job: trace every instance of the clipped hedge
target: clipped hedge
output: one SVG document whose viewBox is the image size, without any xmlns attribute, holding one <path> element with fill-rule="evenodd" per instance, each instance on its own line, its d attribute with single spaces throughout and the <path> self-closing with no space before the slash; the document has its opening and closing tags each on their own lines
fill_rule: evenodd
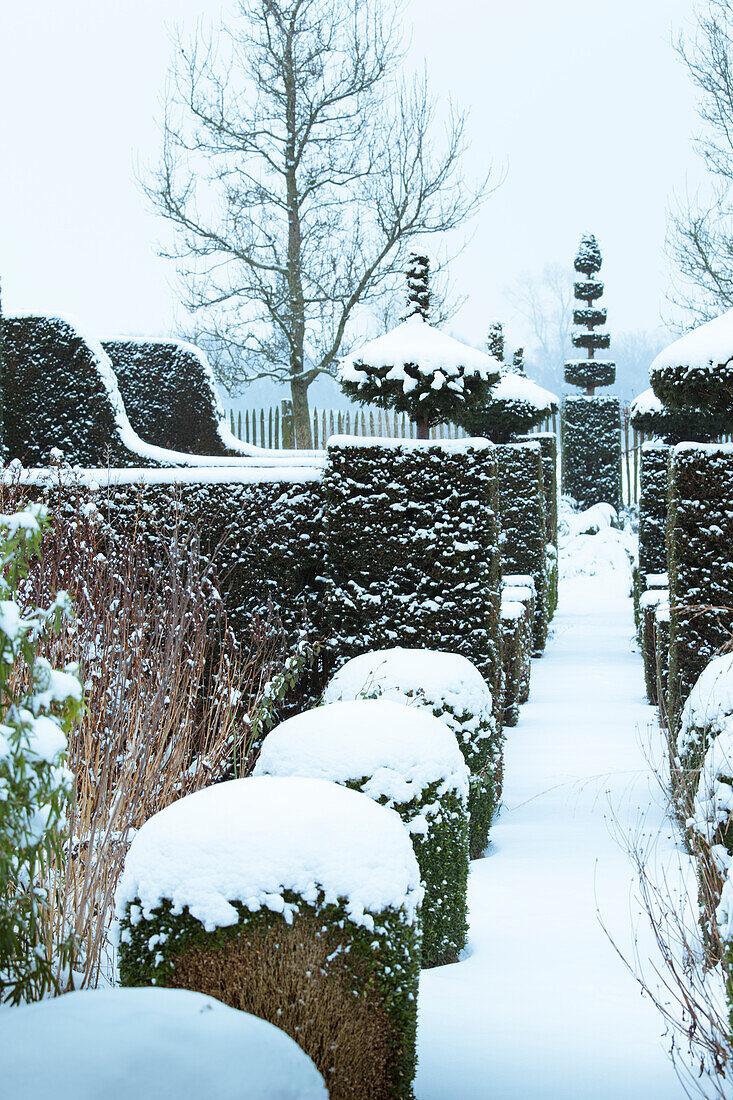
<svg viewBox="0 0 733 1100">
<path fill-rule="evenodd" d="M 489 442 L 426 445 L 401 443 L 387 445 L 338 437 L 330 441 L 324 483 L 324 521 L 326 542 L 325 587 L 334 663 L 341 663 L 365 651 L 400 646 L 459 652 L 470 660 L 489 684 L 497 713 L 501 705 L 500 576 L 497 517 L 491 503 L 496 487 L 496 452 Z"/>
<path fill-rule="evenodd" d="M 311 779 L 256 777 L 219 784 L 190 795 L 150 818 L 134 836 L 116 894 L 120 931 L 119 966 L 121 985 L 191 989 L 272 1022 L 294 1038 L 324 1076 L 332 1100 L 349 1098 L 411 1100 L 416 1058 L 417 999 L 420 964 L 419 871 L 406 830 L 397 814 L 361 794 L 329 782 Z"/>
<path fill-rule="evenodd" d="M 611 385 L 615 382 L 616 374 L 615 362 L 605 360 L 593 359 L 586 359 L 568 360 L 565 364 L 564 376 L 567 383 L 585 388 L 592 388 Z M 593 346 L 609 348 L 610 338 L 606 336 L 606 341 L 603 345 L 596 344 Z M 574 346 L 586 346 L 586 344 L 577 344 L 575 335 L 573 339 Z M 590 334 L 579 334 L 581 339 L 585 339 Z M 577 321 L 574 323 L 586 323 Z M 577 315 L 580 311 L 575 311 Z"/>
<path fill-rule="evenodd" d="M 543 487 L 545 506 L 545 535 L 547 543 L 557 548 L 558 542 L 558 502 L 557 459 L 558 455 L 557 442 L 557 435 L 553 432 L 539 432 L 533 434 L 518 436 L 516 442 L 539 443 L 542 455 Z"/>
<path fill-rule="evenodd" d="M 714 658 L 706 665 L 694 686 L 681 712 L 677 743 L 679 762 L 685 781 L 685 789 L 694 795 L 700 770 L 711 743 L 723 734 L 733 730 L 733 654 L 728 653 Z"/>
<path fill-rule="evenodd" d="M 609 503 L 618 511 L 621 504 L 621 455 L 619 398 L 610 396 L 569 396 L 564 399 L 562 407 L 562 491 L 576 501 L 580 508 L 585 509 L 597 503 Z"/>
<path fill-rule="evenodd" d="M 658 705 L 657 686 L 657 658 L 656 615 L 658 607 L 662 604 L 668 604 L 669 598 L 668 591 L 663 589 L 646 590 L 640 597 L 640 640 L 644 669 L 647 698 L 650 704 Z"/>
<path fill-rule="evenodd" d="M 531 624 L 527 606 L 517 601 L 503 600 L 501 608 L 505 687 L 503 721 L 506 727 L 516 726 L 519 718 L 519 709 L 522 702 L 526 701 L 525 683 L 528 690 L 531 649 Z"/>
<path fill-rule="evenodd" d="M 674 449 L 671 462 L 668 526 L 668 548 L 671 613 L 670 690 L 669 714 L 672 728 L 676 730 L 680 712 L 698 677 L 712 657 L 728 641 L 733 630 L 733 489 L 733 445 L 680 443 Z"/>
<path fill-rule="evenodd" d="M 530 692 L 531 662 L 533 651 L 533 628 L 536 600 L 533 578 L 519 575 L 505 577 L 502 592 L 502 605 L 518 603 L 523 607 L 522 625 L 520 637 L 521 653 L 517 691 L 518 701 L 520 705 L 528 701 Z"/>
<path fill-rule="evenodd" d="M 644 578 L 650 574 L 659 575 L 667 572 L 666 526 L 667 518 L 668 472 L 670 447 L 662 442 L 643 443 L 641 454 L 639 516 L 639 571 L 643 588 L 645 584 Z"/>
<path fill-rule="evenodd" d="M 144 339 L 135 340 L 121 339 L 104 342 L 102 346 L 111 360 L 129 419 L 136 433 L 150 443 L 168 449 L 198 455 L 224 456 L 235 453 L 225 449 L 219 430 L 219 424 L 224 414 L 219 405 L 210 370 L 203 354 L 195 346 L 180 341 Z"/>
<path fill-rule="evenodd" d="M 84 466 L 129 466 L 142 464 L 140 452 L 134 450 L 136 440 L 126 415 L 112 367 L 100 345 L 86 339 L 68 322 L 60 318 L 36 316 L 3 319 L 3 371 L 4 439 L 8 459 L 18 458 L 27 466 L 49 465 L 52 449 L 59 449 L 69 463 Z"/>
<path fill-rule="evenodd" d="M 654 623 L 654 632 L 656 671 L 656 699 L 659 710 L 660 723 L 663 728 L 669 728 L 670 702 L 669 685 L 670 665 L 671 616 L 669 603 L 665 601 L 660 601 L 655 608 Z"/>
<path fill-rule="evenodd" d="M 536 596 L 536 602 L 533 625 L 533 643 L 535 654 L 544 651 L 547 637 L 550 597 L 547 575 L 545 501 L 543 482 L 542 452 L 539 444 L 533 442 L 497 445 L 498 471 L 498 503 L 501 532 L 501 557 L 503 574 L 527 574 L 533 578 Z"/>
<path fill-rule="evenodd" d="M 327 686 L 322 700 L 327 703 L 357 699 L 386 699 L 412 707 L 419 706 L 443 722 L 454 734 L 469 770 L 470 856 L 475 859 L 482 855 L 488 842 L 489 832 L 501 795 L 503 772 L 503 738 L 489 687 L 475 666 L 460 654 L 419 649 L 395 648 L 368 652 L 349 661 L 335 674 Z"/>
<path fill-rule="evenodd" d="M 427 968 L 457 961 L 467 939 L 467 890 L 469 863 L 468 772 L 454 734 L 426 710 L 383 699 L 361 699 L 328 704 L 292 717 L 272 730 L 265 739 L 253 775 L 258 776 L 297 776 L 330 780 L 361 792 L 398 813 L 410 835 L 425 891 L 422 906 L 422 966 Z"/>
</svg>

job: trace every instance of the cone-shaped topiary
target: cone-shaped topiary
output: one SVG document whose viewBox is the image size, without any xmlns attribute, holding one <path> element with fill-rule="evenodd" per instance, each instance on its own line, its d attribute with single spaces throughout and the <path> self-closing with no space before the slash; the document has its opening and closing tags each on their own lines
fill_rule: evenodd
<svg viewBox="0 0 733 1100">
<path fill-rule="evenodd" d="M 505 359 L 505 340 L 503 332 L 503 324 L 499 321 L 495 321 L 489 327 L 487 339 L 487 347 L 488 353 L 500 363 L 504 363 Z"/>
<path fill-rule="evenodd" d="M 431 295 L 429 285 L 429 274 L 430 264 L 427 256 L 412 251 L 408 257 L 408 261 L 406 269 L 407 287 L 407 306 L 404 319 L 406 320 L 413 316 L 418 315 L 425 321 L 429 321 Z"/>
<path fill-rule="evenodd" d="M 607 319 L 607 309 L 595 307 L 592 303 L 603 295 L 603 284 L 592 277 L 601 269 L 602 259 L 600 249 L 594 236 L 588 235 L 582 238 L 575 260 L 575 270 L 586 275 L 585 281 L 575 283 L 575 299 L 588 303 L 585 307 L 575 308 L 573 324 L 588 331 L 574 333 L 572 337 L 573 347 L 586 349 L 587 355 L 585 359 L 567 360 L 565 367 L 565 380 L 570 384 L 585 388 L 587 394 L 592 395 L 596 387 L 610 385 L 615 381 L 615 364 L 609 361 L 595 359 L 595 351 L 610 348 L 610 334 L 596 331 Z"/>
</svg>

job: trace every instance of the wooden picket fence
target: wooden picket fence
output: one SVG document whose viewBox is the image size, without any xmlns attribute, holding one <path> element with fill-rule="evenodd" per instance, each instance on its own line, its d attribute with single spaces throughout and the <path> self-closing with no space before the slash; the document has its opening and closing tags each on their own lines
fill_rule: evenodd
<svg viewBox="0 0 733 1100">
<path fill-rule="evenodd" d="M 406 415 L 378 410 L 355 409 L 351 410 L 314 409 L 312 415 L 313 447 L 323 447 L 330 436 L 337 434 L 394 438 L 415 438 L 416 426 Z M 268 449 L 290 448 L 294 447 L 292 408 L 291 402 L 283 401 L 279 406 L 234 412 L 229 410 L 231 432 L 242 441 Z M 628 407 L 623 407 L 621 420 L 622 468 L 622 495 L 625 504 L 638 503 L 641 447 L 646 437 L 630 428 Z M 458 439 L 466 437 L 466 432 L 454 425 L 440 425 L 431 430 L 431 439 Z M 533 430 L 559 432 L 559 416 L 554 416 Z"/>
</svg>

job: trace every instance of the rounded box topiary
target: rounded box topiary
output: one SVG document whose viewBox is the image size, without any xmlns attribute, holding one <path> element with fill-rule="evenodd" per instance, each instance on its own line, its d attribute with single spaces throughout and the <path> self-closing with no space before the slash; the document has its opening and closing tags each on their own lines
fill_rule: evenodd
<svg viewBox="0 0 733 1100">
<path fill-rule="evenodd" d="M 492 713 L 492 695 L 487 683 L 472 663 L 462 655 L 423 649 L 394 648 L 369 652 L 349 660 L 333 677 L 324 692 L 323 703 L 357 699 L 380 698 L 427 709 L 453 731 L 470 773 L 469 786 L 470 856 L 478 859 L 486 848 L 490 827 L 501 795 L 503 738 Z"/>
<path fill-rule="evenodd" d="M 422 708 L 380 699 L 331 703 L 290 718 L 270 732 L 264 742 L 253 774 L 327 779 L 361 791 L 379 803 L 397 811 L 410 834 L 425 890 L 422 908 L 423 935 L 422 965 L 428 967 L 456 961 L 467 940 L 468 828 L 468 771 L 454 735 L 445 724 Z"/>
<path fill-rule="evenodd" d="M 185 988 L 213 995 L 225 1003 L 276 1023 L 310 1056 L 325 1079 L 332 1100 L 355 1096 L 411 1098 L 415 1064 L 416 1011 L 420 963 L 420 904 L 423 892 L 411 841 L 398 815 L 358 792 L 320 779 L 258 777 L 228 781 L 185 797 L 149 819 L 133 838 L 115 900 L 120 924 L 119 967 L 122 985 Z"/>
<path fill-rule="evenodd" d="M 157 988 L 125 989 L 82 990 L 19 1007 L 3 1015 L 3 1042 L 0 1046 L 0 1075 L 5 1095 L 20 1100 L 43 1100 L 52 1096 L 62 1100 L 95 1100 L 128 1096 L 140 1100 L 162 1100 L 166 1097 L 204 1097 L 215 1100 L 328 1100 L 328 1090 L 310 1058 L 285 1033 L 266 1021 L 228 1007 L 213 998 L 189 991 Z"/>
<path fill-rule="evenodd" d="M 682 710 L 677 738 L 677 749 L 682 782 L 686 791 L 694 794 L 697 788 L 700 770 L 711 743 L 724 731 L 733 726 L 733 654 L 729 653 L 714 657 L 704 669 L 697 680 Z"/>
</svg>

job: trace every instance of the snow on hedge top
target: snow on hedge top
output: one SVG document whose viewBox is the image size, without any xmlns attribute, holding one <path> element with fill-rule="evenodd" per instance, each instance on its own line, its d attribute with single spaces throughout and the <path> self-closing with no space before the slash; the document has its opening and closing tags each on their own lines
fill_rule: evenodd
<svg viewBox="0 0 733 1100">
<path fill-rule="evenodd" d="M 653 414 L 661 414 L 665 412 L 665 407 L 662 402 L 650 387 L 634 398 L 631 404 L 630 411 L 631 417 Z"/>
<path fill-rule="evenodd" d="M 559 400 L 557 396 L 524 376 L 508 370 L 503 370 L 497 384 L 492 388 L 490 398 L 491 403 L 502 401 L 520 402 L 530 406 L 540 411 L 556 411 L 559 405 Z"/>
<path fill-rule="evenodd" d="M 256 777 L 229 781 L 202 790 L 177 801 L 148 820 L 135 835 L 116 893 L 117 914 L 122 916 L 129 903 L 132 921 L 137 898 L 146 917 L 166 898 L 179 913 L 184 907 L 209 930 L 237 923 L 238 914 L 231 902 L 240 901 L 252 912 L 265 907 L 291 920 L 293 907 L 282 896 L 287 889 L 314 904 L 322 891 L 328 903 L 343 900 L 351 921 L 371 929 L 374 915 L 388 908 L 405 910 L 408 920 L 415 921 L 422 896 L 419 873 L 410 840 L 398 815 L 358 792 L 319 779 Z"/>
<path fill-rule="evenodd" d="M 268 1022 L 225 1005 L 211 997 L 184 990 L 150 988 L 81 991 L 9 1010 L 2 1015 L 3 1042 L 0 1046 L 0 1076 L 4 1095 L 20 1100 L 97 1100 L 101 1097 L 116 1100 L 134 1096 L 135 1100 L 176 1100 L 187 1097 L 205 1097 L 209 1100 L 328 1100 L 328 1092 L 314 1064 L 289 1036 Z"/>
<path fill-rule="evenodd" d="M 653 361 L 650 368 L 650 376 L 653 377 L 656 371 L 671 368 L 685 367 L 712 371 L 718 366 L 727 364 L 733 357 L 733 309 L 712 320 L 707 322 L 687 333 L 659 353 Z"/>
<path fill-rule="evenodd" d="M 462 655 L 424 649 L 394 648 L 374 651 L 358 656 L 348 662 L 333 676 L 324 693 L 324 702 L 329 703 L 368 696 L 376 696 L 406 704 L 423 703 L 435 711 L 442 711 L 448 708 L 456 714 L 482 715 L 491 713 L 492 699 L 488 685 L 474 665 Z"/>
<path fill-rule="evenodd" d="M 684 706 L 680 721 L 680 731 L 678 741 L 680 754 L 686 750 L 690 738 L 697 741 L 695 730 L 710 728 L 713 738 L 726 723 L 726 719 L 733 715 L 733 654 L 724 654 L 711 660 L 700 675 L 693 688 Z"/>
<path fill-rule="evenodd" d="M 404 369 L 409 364 L 416 366 L 419 374 L 430 380 L 432 388 L 441 388 L 444 384 L 463 390 L 462 378 L 468 375 L 488 380 L 500 373 L 500 365 L 496 359 L 451 337 L 426 323 L 419 315 L 414 315 L 386 334 L 368 343 L 341 360 L 338 371 L 339 380 L 365 385 L 369 380 L 364 364 L 376 369 L 392 367 L 386 377 L 392 380 L 401 381 L 406 394 L 417 386 L 417 382 Z"/>
<path fill-rule="evenodd" d="M 357 699 L 318 707 L 287 720 L 271 731 L 265 739 L 254 774 L 279 776 L 294 775 L 344 782 L 369 778 L 359 789 L 375 800 L 386 799 L 401 805 L 419 797 L 430 784 L 440 782 L 439 795 L 453 790 L 465 799 L 468 795 L 468 771 L 455 736 L 445 724 L 425 710 L 382 699 Z"/>
<path fill-rule="evenodd" d="M 334 435 L 327 439 L 327 448 L 344 447 L 370 448 L 377 447 L 408 449 L 416 449 L 437 448 L 448 453 L 462 454 L 470 450 L 490 450 L 496 445 L 484 437 L 469 437 L 460 439 L 426 440 L 411 438 Z"/>
</svg>

